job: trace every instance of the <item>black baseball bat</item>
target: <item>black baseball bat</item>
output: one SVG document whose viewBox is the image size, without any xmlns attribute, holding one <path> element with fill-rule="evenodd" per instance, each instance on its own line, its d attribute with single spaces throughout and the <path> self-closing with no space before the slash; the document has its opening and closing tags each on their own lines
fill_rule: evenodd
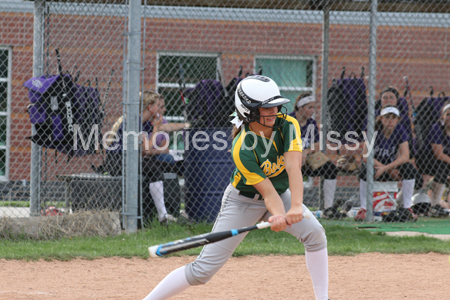
<svg viewBox="0 0 450 300">
<path fill-rule="evenodd" d="M 408 78 L 409 77 L 405 76 L 403 78 L 405 81 L 405 88 L 404 97 L 406 101 L 406 97 L 409 93 L 409 99 L 411 104 L 412 112 L 412 116 L 413 120 L 414 120 L 417 114 L 416 109 L 413 102 L 412 95 L 410 89 Z"/>
<path fill-rule="evenodd" d="M 102 112 L 104 112 L 106 103 L 107 102 L 110 90 L 112 78 L 114 73 L 114 69 L 111 69 L 111 72 L 106 92 L 105 97 L 102 104 Z"/>
<path fill-rule="evenodd" d="M 229 230 L 218 232 L 199 235 L 163 244 L 152 246 L 148 248 L 150 255 L 150 257 L 154 258 L 159 256 L 160 257 L 173 253 L 193 248 L 220 241 L 237 235 L 241 233 L 251 231 L 257 229 L 261 229 L 266 228 L 271 226 L 271 223 L 267 222 L 263 222 L 252 226 L 236 229 Z M 309 213 L 303 213 L 303 217 L 309 219 L 310 217 Z"/>
<path fill-rule="evenodd" d="M 182 63 L 179 63 L 179 80 L 178 80 L 180 96 L 183 104 L 183 105 L 187 104 L 185 102 L 184 94 L 183 91 L 185 87 L 184 80 L 184 71 L 182 67 Z"/>
<path fill-rule="evenodd" d="M 61 63 L 60 55 L 59 50 L 57 47 L 55 50 L 57 59 L 58 69 L 58 73 L 59 73 L 62 78 L 63 76 L 63 71 Z"/>
<path fill-rule="evenodd" d="M 185 122 L 188 122 L 186 102 L 185 95 L 184 97 L 185 81 L 184 72 L 181 61 L 180 63 L 179 61 L 179 82 L 178 80 L 179 85 L 179 89 L 180 95 L 182 102 L 182 112 L 184 119 Z"/>
<path fill-rule="evenodd" d="M 78 81 L 78 80 L 80 76 L 80 70 L 77 70 L 75 77 L 73 81 L 73 83 L 79 82 Z"/>
</svg>

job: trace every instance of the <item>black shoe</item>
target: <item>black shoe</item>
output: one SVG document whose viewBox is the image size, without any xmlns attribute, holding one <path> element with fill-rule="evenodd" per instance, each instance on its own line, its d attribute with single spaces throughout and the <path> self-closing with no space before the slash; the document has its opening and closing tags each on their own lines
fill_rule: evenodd
<svg viewBox="0 0 450 300">
<path fill-rule="evenodd" d="M 172 223 L 176 223 L 178 219 L 170 214 L 165 214 L 163 218 L 159 220 L 161 222 L 159 223 L 165 224 Z"/>
<path fill-rule="evenodd" d="M 449 216 L 449 212 L 445 210 L 441 207 L 442 206 L 438 204 L 436 205 L 431 207 L 429 211 L 429 215 L 432 217 L 440 218 L 441 217 L 447 217 Z"/>
<path fill-rule="evenodd" d="M 338 212 L 336 208 L 335 207 L 331 207 L 329 208 L 328 208 L 323 211 L 322 218 L 327 219 L 342 219 L 347 217 L 346 213 Z"/>
</svg>

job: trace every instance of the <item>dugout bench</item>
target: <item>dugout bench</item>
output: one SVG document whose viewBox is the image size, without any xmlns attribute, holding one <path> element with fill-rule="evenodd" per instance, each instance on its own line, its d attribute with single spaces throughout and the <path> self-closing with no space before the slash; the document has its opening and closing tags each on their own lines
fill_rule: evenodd
<svg viewBox="0 0 450 300">
<path fill-rule="evenodd" d="M 113 211 L 121 210 L 122 206 L 122 177 L 120 176 L 103 175 L 95 173 L 80 173 L 78 174 L 74 174 L 56 175 L 57 178 L 65 182 L 65 206 L 72 209 L 74 211 L 86 209 L 87 210 L 100 210 L 104 209 Z"/>
<path fill-rule="evenodd" d="M 118 176 L 104 175 L 96 173 L 81 173 L 77 174 L 65 174 L 55 176 L 60 180 L 65 181 L 65 207 L 69 208 L 74 212 L 82 210 L 92 210 L 97 211 L 101 210 L 116 211 L 122 212 L 122 176 Z M 181 190 L 178 180 L 178 176 L 174 173 L 164 173 L 164 195 L 165 203 L 168 213 L 178 217 L 180 212 Z M 143 177 L 142 192 L 143 201 L 140 201 L 140 190 L 138 193 L 138 216 L 141 220 L 141 225 L 151 221 L 156 212 L 155 206 L 149 190 L 149 181 L 145 176 Z"/>
</svg>

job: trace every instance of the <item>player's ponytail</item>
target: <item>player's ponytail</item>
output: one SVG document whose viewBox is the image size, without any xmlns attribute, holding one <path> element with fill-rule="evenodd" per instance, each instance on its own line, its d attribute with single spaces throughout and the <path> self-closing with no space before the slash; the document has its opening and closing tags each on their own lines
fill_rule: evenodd
<svg viewBox="0 0 450 300">
<path fill-rule="evenodd" d="M 240 126 L 238 129 L 236 126 L 235 126 L 233 126 L 232 135 L 233 140 L 240 132 L 241 130 Z"/>
<path fill-rule="evenodd" d="M 239 127 L 239 128 L 235 125 L 233 125 L 232 135 L 232 139 L 234 139 L 241 131 L 241 130 L 245 124 L 248 124 L 247 120 L 246 122 L 239 112 L 236 112 L 239 118 L 239 120 L 244 120 L 243 122 Z"/>
</svg>

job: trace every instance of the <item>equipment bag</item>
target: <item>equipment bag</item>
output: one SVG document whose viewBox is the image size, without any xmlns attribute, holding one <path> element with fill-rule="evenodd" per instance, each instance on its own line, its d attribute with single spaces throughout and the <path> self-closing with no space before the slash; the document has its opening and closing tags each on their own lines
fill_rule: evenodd
<svg viewBox="0 0 450 300">
<path fill-rule="evenodd" d="M 186 100 L 186 106 L 187 118 L 189 122 L 193 122 L 200 127 L 220 127 L 219 121 L 222 117 L 220 113 L 222 102 L 224 98 L 224 88 L 219 80 L 205 79 L 197 83 L 195 87 L 184 91 L 184 96 Z"/>
<path fill-rule="evenodd" d="M 352 131 L 359 135 L 357 136 L 362 139 L 362 133 L 365 128 L 365 122 L 367 114 L 367 110 L 366 87 L 364 81 L 364 68 L 362 68 L 361 78 L 356 78 L 356 74 L 352 73 L 349 78 L 344 78 L 345 74 L 345 68 L 344 66 L 340 81 L 333 80 L 333 84 L 328 91 L 328 101 L 329 131 L 334 131 L 338 133 L 340 138 L 343 140 L 346 133 Z"/>
<path fill-rule="evenodd" d="M 98 133 L 98 139 L 93 134 L 89 140 L 90 132 L 95 129 L 94 124 L 101 128 L 100 98 L 99 93 L 97 88 L 83 86 L 73 83 L 71 75 L 52 75 L 32 78 L 26 81 L 23 85 L 29 89 L 29 98 L 31 103 L 28 107 L 28 111 L 31 123 L 35 126 L 36 132 L 33 136 L 29 137 L 32 141 L 40 146 L 56 150 L 69 156 L 82 156 L 96 153 L 95 152 L 101 144 L 101 132 Z"/>
<path fill-rule="evenodd" d="M 241 66 L 237 77 L 232 78 L 228 84 L 225 87 L 220 80 L 208 79 L 202 80 L 196 84 L 194 88 L 187 89 L 182 92 L 186 105 L 186 114 L 187 120 L 195 125 L 195 127 L 204 127 L 208 128 L 215 127 L 231 127 L 230 116 L 235 110 L 235 92 L 240 81 L 245 78 L 241 78 L 242 72 L 242 66 Z M 262 75 L 262 68 L 259 69 L 258 75 Z M 250 74 L 247 73 L 245 77 L 246 77 Z"/>
</svg>

